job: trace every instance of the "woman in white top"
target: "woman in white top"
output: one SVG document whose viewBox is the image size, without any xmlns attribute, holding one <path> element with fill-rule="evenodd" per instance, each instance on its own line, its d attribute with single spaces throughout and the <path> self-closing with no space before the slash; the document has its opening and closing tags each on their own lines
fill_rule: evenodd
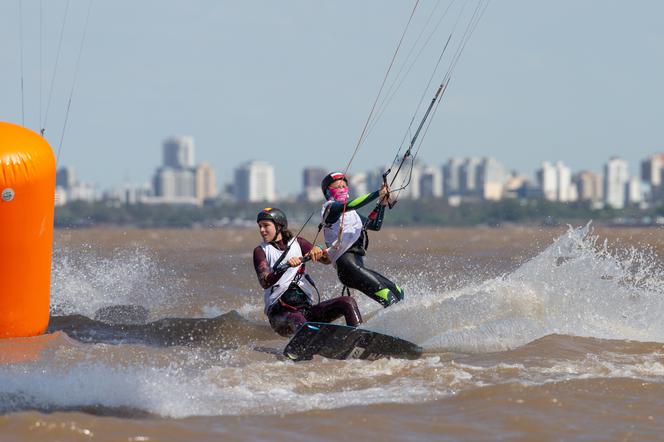
<svg viewBox="0 0 664 442">
<path fill-rule="evenodd" d="M 302 257 L 309 256 L 313 262 L 318 261 L 329 264 L 329 259 L 323 252 L 321 247 L 312 245 L 309 241 L 300 237 L 294 238 L 288 228 L 286 215 L 278 208 L 264 208 L 257 216 L 259 232 L 263 240 L 254 250 L 253 257 L 254 267 L 260 283 L 264 290 L 264 311 L 268 318 L 273 329 L 282 336 L 291 336 L 304 322 L 331 322 L 343 316 L 348 326 L 358 326 L 362 321 L 361 314 L 354 299 L 349 296 L 342 296 L 315 304 L 311 296 L 313 287 L 308 280 Z M 286 250 L 288 249 L 282 262 L 288 262 L 288 267 L 275 269 L 275 264 Z"/>
</svg>

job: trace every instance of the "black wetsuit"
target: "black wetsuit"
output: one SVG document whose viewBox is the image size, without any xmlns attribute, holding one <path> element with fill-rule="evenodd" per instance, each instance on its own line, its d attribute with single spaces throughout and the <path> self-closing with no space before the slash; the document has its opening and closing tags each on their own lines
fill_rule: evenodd
<svg viewBox="0 0 664 442">
<path fill-rule="evenodd" d="M 367 230 L 379 231 L 382 226 L 385 210 L 385 206 L 379 206 L 377 210 L 372 212 L 368 217 L 360 215 L 364 228 L 360 237 L 347 251 L 337 258 L 336 262 L 337 272 L 340 281 L 347 287 L 358 290 L 386 307 L 402 300 L 404 296 L 403 290 L 389 279 L 376 271 L 364 267 L 364 258 L 368 244 Z M 345 204 L 338 202 L 334 202 L 328 206 L 324 222 L 327 226 L 337 222 L 343 213 Z M 377 199 L 380 191 L 376 191 L 356 198 L 347 202 L 346 211 L 358 209 Z"/>
</svg>

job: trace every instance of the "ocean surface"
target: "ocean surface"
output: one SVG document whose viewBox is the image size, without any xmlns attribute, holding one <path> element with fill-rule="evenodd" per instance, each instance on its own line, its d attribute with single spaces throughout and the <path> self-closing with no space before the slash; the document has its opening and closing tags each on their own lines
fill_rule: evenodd
<svg viewBox="0 0 664 442">
<path fill-rule="evenodd" d="M 0 440 L 99 441 L 281 440 L 662 440 L 664 431 L 664 231 L 660 229 L 607 229 L 579 226 L 550 229 L 523 227 L 450 229 L 422 228 L 372 231 L 367 265 L 393 278 L 407 292 L 405 301 L 386 310 L 356 291 L 354 295 L 365 317 L 364 327 L 411 340 L 426 349 L 420 360 L 335 361 L 318 358 L 296 364 L 279 355 L 287 341 L 272 332 L 262 312 L 262 294 L 252 266 L 251 252 L 260 239 L 255 229 L 146 230 L 102 229 L 56 231 L 52 280 L 51 319 L 48 335 L 31 338 L 0 340 Z M 341 294 L 332 266 L 308 265 L 324 299 Z M 315 233 L 311 228 L 303 235 L 311 240 Z"/>
</svg>

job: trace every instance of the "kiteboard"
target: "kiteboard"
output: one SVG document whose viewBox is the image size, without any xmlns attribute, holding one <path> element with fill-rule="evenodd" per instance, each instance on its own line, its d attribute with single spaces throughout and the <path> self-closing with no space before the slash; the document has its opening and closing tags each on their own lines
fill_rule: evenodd
<svg viewBox="0 0 664 442">
<path fill-rule="evenodd" d="M 294 361 L 311 360 L 315 354 L 328 358 L 341 360 L 352 359 L 374 360 L 386 357 L 405 359 L 418 359 L 424 351 L 421 347 L 411 342 L 395 337 L 355 327 L 327 323 L 307 322 L 300 327 L 286 346 L 283 353 L 286 357 Z"/>
</svg>

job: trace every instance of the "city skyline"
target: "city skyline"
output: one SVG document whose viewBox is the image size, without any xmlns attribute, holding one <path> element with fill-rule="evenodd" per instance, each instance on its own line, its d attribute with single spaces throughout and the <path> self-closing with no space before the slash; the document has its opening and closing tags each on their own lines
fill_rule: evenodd
<svg viewBox="0 0 664 442">
<path fill-rule="evenodd" d="M 547 183 L 551 182 L 551 178 L 540 177 L 543 168 L 545 176 L 547 167 L 557 167 L 564 163 L 567 182 L 572 183 L 572 174 L 587 173 L 606 175 L 606 163 L 615 157 L 625 162 L 625 174 L 629 177 L 636 177 L 657 185 L 659 178 L 655 171 L 664 166 L 664 153 L 655 152 L 638 160 L 633 169 L 629 160 L 614 155 L 604 159 L 598 158 L 599 167 L 574 169 L 566 163 L 566 159 L 549 160 L 551 159 L 540 160 L 536 169 L 528 171 L 517 170 L 504 163 L 502 159 L 484 155 L 459 157 L 459 156 L 447 157 L 442 164 L 429 164 L 417 158 L 417 162 L 426 168 L 440 170 L 444 174 L 451 161 L 471 160 L 476 163 L 474 167 L 487 160 L 497 160 L 504 176 L 513 175 L 523 177 L 532 182 L 543 180 L 543 191 L 545 199 L 561 201 L 574 200 L 567 197 L 567 191 L 555 188 L 556 196 L 547 195 Z M 139 187 L 150 184 L 156 190 L 156 196 L 164 196 L 156 182 L 162 169 L 166 169 L 168 173 L 172 173 L 172 169 L 191 169 L 191 192 L 185 189 L 184 194 L 191 193 L 193 199 L 195 182 L 201 178 L 193 179 L 196 170 L 194 166 L 195 138 L 191 135 L 171 135 L 162 140 L 161 149 L 162 164 L 152 171 L 151 176 L 143 180 L 126 180 L 98 189 L 102 192 L 110 192 L 129 186 Z M 289 174 L 289 188 L 294 188 L 294 191 L 286 192 L 280 191 L 281 186 L 275 174 L 273 163 L 255 159 L 246 159 L 232 166 L 232 174 L 225 179 L 216 173 L 217 169 L 206 160 L 202 162 L 205 168 L 212 171 L 212 180 L 214 191 L 208 189 L 206 196 L 219 193 L 223 194 L 226 188 L 234 188 L 238 179 L 238 170 L 252 163 L 259 163 L 268 165 L 270 169 L 272 187 L 269 191 L 272 200 L 297 197 L 308 194 L 312 200 L 319 191 L 318 185 L 304 184 L 299 187 L 296 183 L 309 180 L 306 176 L 307 169 L 314 169 L 318 175 L 333 171 L 325 169 L 317 165 L 304 165 L 297 173 L 305 172 L 305 177 L 294 178 L 293 173 Z M 374 171 L 387 170 L 389 164 L 385 164 L 353 172 L 349 172 L 349 176 L 365 174 L 369 170 Z M 446 177 L 440 176 L 441 184 L 431 184 L 432 188 L 446 187 L 443 181 Z M 497 200 L 496 190 L 489 190 L 490 195 L 485 199 Z M 643 163 L 646 159 L 650 161 L 652 171 L 646 171 Z M 90 180 L 83 181 L 87 187 L 96 186 L 97 182 Z M 413 189 L 404 189 L 402 194 L 408 196 Z M 59 167 L 74 169 L 72 166 L 64 165 Z M 184 144 L 181 149 L 177 148 L 178 143 Z M 474 181 L 474 177 L 465 180 L 469 182 Z M 249 198 L 254 202 L 261 199 Z M 419 194 L 418 183 L 415 192 Z M 433 181 L 439 179 L 432 176 Z M 83 192 L 87 195 L 91 190 Z M 555 183 L 560 178 L 554 178 Z M 464 173 L 463 167 L 460 173 Z"/>
<path fill-rule="evenodd" d="M 629 163 L 618 157 L 609 157 L 604 164 L 602 173 L 585 170 L 573 170 L 562 161 L 543 161 L 533 175 L 528 176 L 505 165 L 494 157 L 450 157 L 443 165 L 432 165 L 410 159 L 401 167 L 392 166 L 392 171 L 400 170 L 395 180 L 394 173 L 388 178 L 401 199 L 445 198 L 450 205 L 476 201 L 498 201 L 505 198 L 535 198 L 563 202 L 588 201 L 594 209 L 607 205 L 616 209 L 637 205 L 644 207 L 661 202 L 664 196 L 664 152 L 642 158 L 637 167 L 636 175 L 631 173 Z M 215 169 L 206 161 L 196 164 L 194 136 L 169 136 L 162 142 L 162 163 L 156 167 L 151 183 L 139 184 L 126 183 L 97 193 L 93 182 L 77 182 L 74 168 L 60 167 L 57 174 L 57 200 L 59 205 L 76 200 L 116 199 L 128 203 L 203 205 L 206 201 L 273 202 L 293 200 L 317 201 L 321 199 L 319 183 L 327 171 L 317 166 L 307 166 L 301 172 L 301 186 L 298 191 L 288 194 L 278 193 L 273 164 L 265 161 L 249 160 L 235 166 L 233 181 L 217 186 Z M 348 182 L 352 192 L 357 195 L 368 193 L 382 185 L 383 168 L 373 169 L 348 174 Z M 408 187 L 402 187 L 407 180 Z"/>
<path fill-rule="evenodd" d="M 341 1 L 330 4 L 223 2 L 209 1 L 144 3 L 123 1 L 94 3 L 64 144 L 59 141 L 86 11 L 85 1 L 71 7 L 58 74 L 52 72 L 65 0 L 44 3 L 43 71 L 39 71 L 39 30 L 33 3 L 24 2 L 22 42 L 20 46 L 16 3 L 1 3 L 0 45 L 10 68 L 0 71 L 0 120 L 22 122 L 21 76 L 25 86 L 25 125 L 36 130 L 47 101 L 51 79 L 55 77 L 53 100 L 46 135 L 56 152 L 61 148 L 60 165 L 73 165 L 84 180 L 95 181 L 106 187 L 125 177 L 138 182 L 149 175 L 163 137 L 170 133 L 189 133 L 197 137 L 200 156 L 209 160 L 223 182 L 229 181 L 235 165 L 250 158 L 273 162 L 280 193 L 294 193 L 300 182 L 286 179 L 292 172 L 325 158 L 324 168 L 343 169 L 352 152 L 413 3 L 360 2 Z M 571 168 L 601 171 L 601 159 L 617 155 L 632 163 L 663 149 L 664 132 L 658 120 L 664 96 L 659 79 L 664 76 L 664 60 L 654 55 L 664 43 L 664 32 L 657 19 L 664 14 L 664 3 L 648 0 L 634 4 L 616 1 L 576 2 L 570 0 L 552 4 L 521 1 L 491 3 L 466 49 L 422 146 L 421 160 L 430 164 L 442 164 L 447 157 L 491 155 L 522 171 L 535 171 L 542 158 L 563 159 Z M 360 152 L 350 171 L 382 166 L 392 160 L 436 59 L 423 57 L 413 70 L 413 82 L 405 82 Z M 414 20 L 414 35 L 435 3 L 423 1 Z"/>
</svg>

